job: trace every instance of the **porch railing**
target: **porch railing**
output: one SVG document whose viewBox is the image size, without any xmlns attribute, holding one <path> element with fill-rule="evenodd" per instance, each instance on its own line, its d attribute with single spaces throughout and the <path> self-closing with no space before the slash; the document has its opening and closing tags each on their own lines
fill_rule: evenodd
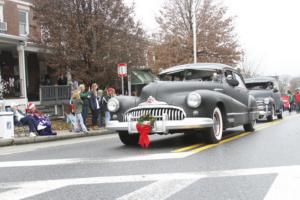
<svg viewBox="0 0 300 200">
<path fill-rule="evenodd" d="M 51 105 L 60 105 L 69 102 L 69 101 L 71 97 L 71 86 L 65 85 L 67 86 L 57 86 L 51 85 L 53 86 L 40 86 L 40 100 L 42 104 Z"/>
</svg>

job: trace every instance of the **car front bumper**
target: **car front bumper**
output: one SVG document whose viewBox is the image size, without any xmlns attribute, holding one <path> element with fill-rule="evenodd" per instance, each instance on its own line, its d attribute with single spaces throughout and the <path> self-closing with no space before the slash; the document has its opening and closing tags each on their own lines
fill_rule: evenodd
<svg viewBox="0 0 300 200">
<path fill-rule="evenodd" d="M 168 120 L 156 121 L 153 128 L 151 132 L 154 133 L 168 133 L 171 129 L 172 131 L 177 130 L 191 130 L 195 129 L 208 128 L 213 126 L 213 120 L 210 118 L 186 118 L 183 120 L 173 120 L 175 121 Z M 138 133 L 138 132 L 136 128 L 137 121 L 121 122 L 114 120 L 109 122 L 108 123 L 106 127 L 106 128 L 110 130 L 119 131 L 127 131 L 130 133 Z"/>
<path fill-rule="evenodd" d="M 272 115 L 272 112 L 270 111 L 258 111 L 258 119 L 261 120 L 267 119 L 268 116 Z"/>
</svg>

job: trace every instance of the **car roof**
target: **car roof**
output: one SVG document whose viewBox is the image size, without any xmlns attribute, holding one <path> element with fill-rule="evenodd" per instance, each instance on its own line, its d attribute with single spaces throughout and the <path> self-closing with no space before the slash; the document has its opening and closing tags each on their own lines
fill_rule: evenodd
<svg viewBox="0 0 300 200">
<path fill-rule="evenodd" d="M 222 70 L 226 69 L 236 71 L 234 68 L 224 64 L 216 63 L 195 63 L 193 64 L 189 64 L 179 65 L 172 67 L 169 68 L 164 70 L 159 74 L 163 74 L 168 73 L 175 71 L 178 71 L 190 69 L 202 70 L 206 69 L 207 70 Z"/>
<path fill-rule="evenodd" d="M 249 78 L 245 79 L 245 83 L 260 83 L 275 82 L 276 80 L 276 79 L 272 77 L 255 77 L 253 78 Z"/>
</svg>

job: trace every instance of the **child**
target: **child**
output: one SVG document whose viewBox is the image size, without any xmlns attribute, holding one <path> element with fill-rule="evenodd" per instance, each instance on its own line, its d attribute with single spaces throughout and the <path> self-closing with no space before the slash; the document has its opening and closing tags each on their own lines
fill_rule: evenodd
<svg viewBox="0 0 300 200">
<path fill-rule="evenodd" d="M 80 91 L 76 90 L 73 93 L 72 97 L 72 101 L 74 105 L 75 109 L 75 116 L 76 122 L 78 122 L 80 126 L 80 130 L 84 132 L 84 133 L 88 133 L 88 131 L 84 123 L 82 116 L 83 102 L 80 97 Z"/>
<path fill-rule="evenodd" d="M 71 108 L 73 107 L 72 100 L 70 100 L 70 103 L 66 105 L 64 110 L 65 110 L 66 121 L 69 125 L 69 131 L 72 132 L 72 131 L 76 132 L 80 132 L 80 127 L 76 120 L 74 113 L 74 110 Z"/>
</svg>

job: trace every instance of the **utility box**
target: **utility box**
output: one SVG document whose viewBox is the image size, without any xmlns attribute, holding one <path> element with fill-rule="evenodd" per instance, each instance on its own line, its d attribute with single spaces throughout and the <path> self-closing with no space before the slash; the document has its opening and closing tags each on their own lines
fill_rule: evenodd
<svg viewBox="0 0 300 200">
<path fill-rule="evenodd" d="M 0 138 L 5 139 L 9 139 L 14 138 L 14 127 L 13 112 L 0 112 Z"/>
</svg>

